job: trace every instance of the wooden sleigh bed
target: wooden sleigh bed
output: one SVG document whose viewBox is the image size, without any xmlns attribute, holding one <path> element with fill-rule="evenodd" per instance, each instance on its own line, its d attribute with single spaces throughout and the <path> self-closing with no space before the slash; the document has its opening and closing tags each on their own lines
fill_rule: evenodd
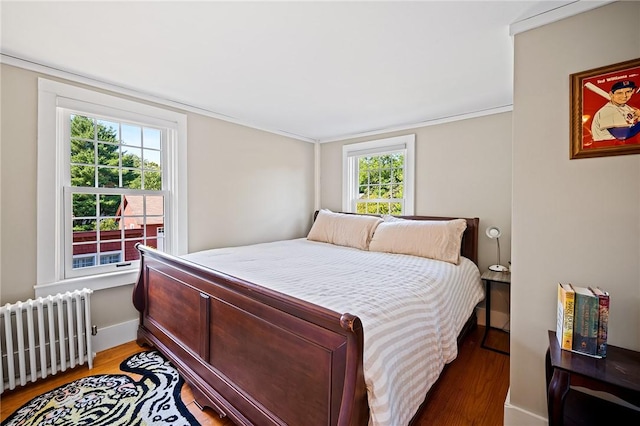
<svg viewBox="0 0 640 426">
<path fill-rule="evenodd" d="M 337 312 L 256 284 L 144 246 L 137 245 L 140 255 L 140 275 L 133 292 L 133 304 L 141 314 L 137 342 L 154 346 L 172 362 L 192 388 L 199 406 L 212 408 L 221 416 L 227 416 L 239 425 L 367 425 L 369 417 L 367 391 L 363 374 L 363 328 L 360 318 L 348 312 Z M 467 219 L 460 250 L 461 255 L 477 264 L 478 236 L 478 218 Z M 411 216 L 403 218 L 414 220 L 447 221 L 454 218 L 442 217 Z M 459 335 L 460 339 L 471 326 L 476 326 L 473 312 Z"/>
</svg>

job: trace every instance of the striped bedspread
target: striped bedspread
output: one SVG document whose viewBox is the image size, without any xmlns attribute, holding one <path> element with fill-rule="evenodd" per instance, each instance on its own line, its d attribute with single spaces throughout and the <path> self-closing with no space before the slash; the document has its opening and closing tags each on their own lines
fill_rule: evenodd
<svg viewBox="0 0 640 426">
<path fill-rule="evenodd" d="M 358 316 L 362 322 L 364 334 L 364 374 L 370 409 L 369 425 L 407 425 L 423 401 L 427 392 L 439 376 L 445 365 L 457 357 L 457 336 L 476 305 L 485 296 L 478 268 L 468 259 L 462 258 L 460 265 L 411 256 L 372 252 L 300 239 L 239 247 L 208 250 L 183 256 L 188 260 L 327 308 L 340 313 L 348 312 Z"/>
</svg>

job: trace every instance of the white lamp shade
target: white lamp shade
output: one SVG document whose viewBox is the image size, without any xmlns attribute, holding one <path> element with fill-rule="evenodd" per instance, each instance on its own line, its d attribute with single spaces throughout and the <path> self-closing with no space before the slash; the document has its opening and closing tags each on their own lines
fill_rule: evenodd
<svg viewBox="0 0 640 426">
<path fill-rule="evenodd" d="M 489 226 L 486 230 L 486 236 L 492 239 L 494 238 L 498 238 L 501 236 L 501 232 L 499 228 L 494 226 L 490 227 Z"/>
</svg>

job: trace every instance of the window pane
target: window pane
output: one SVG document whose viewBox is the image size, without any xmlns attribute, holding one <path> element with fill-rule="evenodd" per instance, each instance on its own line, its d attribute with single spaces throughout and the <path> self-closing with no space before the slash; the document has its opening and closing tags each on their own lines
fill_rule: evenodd
<svg viewBox="0 0 640 426">
<path fill-rule="evenodd" d="M 98 186 L 108 188 L 119 188 L 119 170 L 116 168 L 99 167 L 98 170 Z"/>
<path fill-rule="evenodd" d="M 368 170 L 372 161 L 372 158 L 370 157 L 360 157 L 358 161 L 359 163 L 359 168 L 362 170 Z"/>
<path fill-rule="evenodd" d="M 158 226 L 162 226 L 162 220 L 159 220 L 164 214 L 164 196 L 150 196 L 145 196 L 146 200 L 146 214 L 150 217 L 155 217 L 159 219 L 154 221 L 148 219 L 148 224 L 153 224 Z"/>
<path fill-rule="evenodd" d="M 104 264 L 119 263 L 121 258 L 121 254 L 119 251 L 118 253 L 114 253 L 104 254 L 100 255 L 100 265 Z"/>
<path fill-rule="evenodd" d="M 71 163 L 90 164 L 95 164 L 94 142 L 86 141 L 78 139 L 71 139 Z"/>
<path fill-rule="evenodd" d="M 74 242 L 85 241 L 94 241 L 96 237 L 96 229 L 97 219 L 73 219 L 73 238 Z"/>
<path fill-rule="evenodd" d="M 139 189 L 142 187 L 141 182 L 141 173 L 140 169 L 123 169 L 123 188 L 128 188 Z"/>
<path fill-rule="evenodd" d="M 76 115 L 70 115 L 70 133 L 72 138 L 82 138 L 91 140 L 95 140 L 95 127 L 93 119 L 84 116 Z"/>
<path fill-rule="evenodd" d="M 120 140 L 119 133 L 119 123 L 102 120 L 97 120 L 98 131 L 97 138 L 99 141 L 103 141 L 118 142 L 118 144 Z"/>
<path fill-rule="evenodd" d="M 120 237 L 119 224 L 114 218 L 99 219 L 100 239 L 111 239 Z M 114 237 L 111 236 L 114 235 Z"/>
<path fill-rule="evenodd" d="M 400 183 L 404 181 L 404 173 L 402 169 L 395 169 L 394 172 L 394 178 L 395 182 L 400 182 Z"/>
<path fill-rule="evenodd" d="M 392 194 L 391 198 L 397 198 L 395 199 L 402 198 L 403 198 L 403 190 L 404 186 L 402 185 L 393 185 L 392 188 Z"/>
<path fill-rule="evenodd" d="M 380 182 L 379 171 L 380 170 L 373 170 L 368 172 L 368 182 L 371 184 L 376 184 Z"/>
<path fill-rule="evenodd" d="M 158 190 L 162 190 L 162 185 L 161 176 L 160 172 L 152 171 L 144 171 L 144 189 Z"/>
<path fill-rule="evenodd" d="M 134 239 L 143 238 L 145 233 L 144 225 L 142 225 L 144 218 L 140 217 L 132 218 L 139 224 L 134 227 L 133 226 L 125 230 L 125 239 Z"/>
<path fill-rule="evenodd" d="M 115 144 L 102 143 L 98 143 L 98 156 L 97 163 L 98 165 L 118 167 L 120 163 L 119 158 L 119 145 Z"/>
<path fill-rule="evenodd" d="M 93 194 L 72 194 L 72 210 L 74 218 L 87 217 L 95 217 L 97 212 L 96 207 L 96 196 Z"/>
<path fill-rule="evenodd" d="M 121 195 L 99 195 L 100 209 L 100 216 L 116 216 L 120 207 L 121 203 Z"/>
<path fill-rule="evenodd" d="M 86 259 L 93 258 L 91 264 L 88 260 L 84 260 L 81 262 L 84 266 L 81 267 L 93 266 L 95 263 L 95 254 L 97 250 L 97 246 L 94 242 L 90 244 L 73 244 L 73 254 L 74 260 L 80 258 Z"/>
<path fill-rule="evenodd" d="M 142 136 L 142 127 L 133 125 L 122 123 L 122 143 L 132 146 L 141 146 Z"/>
<path fill-rule="evenodd" d="M 123 167 L 137 167 L 137 168 L 141 167 L 142 150 L 139 148 L 135 148 L 124 146 L 122 148 L 122 163 Z"/>
<path fill-rule="evenodd" d="M 111 252 L 118 251 L 122 249 L 122 240 L 113 240 L 115 241 L 111 241 L 100 243 L 100 253 Z"/>
<path fill-rule="evenodd" d="M 120 142 L 120 133 L 118 124 L 110 121 L 102 120 L 97 120 L 98 128 L 98 141 Z"/>
<path fill-rule="evenodd" d="M 85 268 L 88 267 L 95 266 L 95 256 L 93 255 L 89 255 L 85 256 L 81 256 L 75 257 L 73 259 L 73 269 Z"/>
<path fill-rule="evenodd" d="M 143 133 L 144 147 L 147 148 L 161 149 L 161 131 L 157 129 L 148 128 L 144 128 Z"/>
<path fill-rule="evenodd" d="M 381 183 L 390 183 L 391 181 L 391 169 L 382 169 L 381 172 Z"/>
<path fill-rule="evenodd" d="M 160 170 L 161 158 L 160 151 L 146 149 L 143 150 L 144 158 L 144 167 L 150 169 L 156 170 Z"/>
<path fill-rule="evenodd" d="M 95 167 L 89 166 L 71 166 L 71 186 L 80 187 L 95 187 Z"/>
<path fill-rule="evenodd" d="M 125 244 L 125 261 L 131 261 L 139 259 L 139 253 L 135 248 L 135 244 L 139 243 L 143 244 L 143 240 L 142 239 L 138 239 L 136 240 L 126 241 Z"/>
</svg>

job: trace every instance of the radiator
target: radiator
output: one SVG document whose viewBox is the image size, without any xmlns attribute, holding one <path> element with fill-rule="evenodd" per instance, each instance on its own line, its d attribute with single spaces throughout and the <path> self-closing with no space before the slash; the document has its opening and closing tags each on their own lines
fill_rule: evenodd
<svg viewBox="0 0 640 426">
<path fill-rule="evenodd" d="M 6 390 L 14 389 L 17 385 L 24 386 L 28 381 L 33 382 L 50 374 L 87 363 L 90 370 L 93 366 L 94 355 L 91 346 L 91 317 L 90 296 L 93 290 L 85 289 L 10 304 L 0 307 L 0 347 L 2 359 L 2 368 L 0 372 L 0 379 L 3 385 L 0 389 L 0 394 Z"/>
</svg>

